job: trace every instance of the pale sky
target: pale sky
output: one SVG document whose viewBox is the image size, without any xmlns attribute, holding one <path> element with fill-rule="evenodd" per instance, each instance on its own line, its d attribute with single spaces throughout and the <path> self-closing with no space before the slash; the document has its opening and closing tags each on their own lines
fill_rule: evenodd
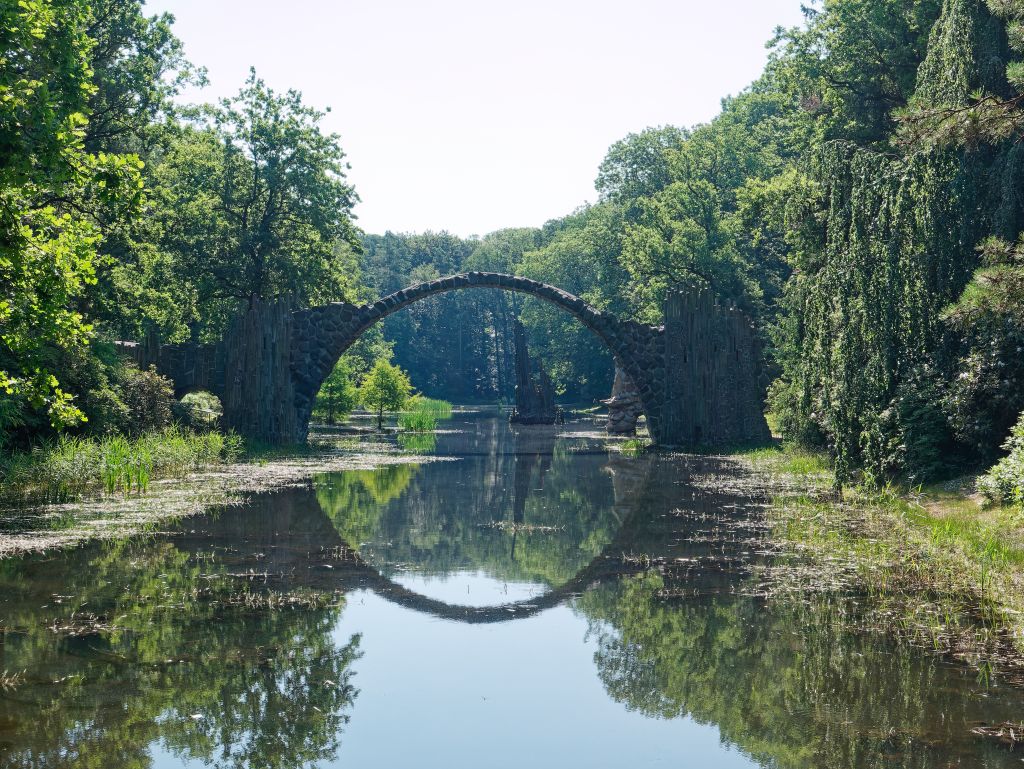
<svg viewBox="0 0 1024 769">
<path fill-rule="evenodd" d="M 507 226 L 538 226 L 597 197 L 592 184 L 608 146 L 629 133 L 664 124 L 688 126 L 713 118 L 724 96 L 738 92 L 758 76 L 768 56 L 764 46 L 776 27 L 801 24 L 800 0 L 517 0 L 502 3 L 474 0 L 150 0 L 146 13 L 172 11 L 189 59 L 208 68 L 210 85 L 197 96 L 206 101 L 236 93 L 251 67 L 274 89 L 297 88 L 312 107 L 333 109 L 324 121 L 327 129 L 338 133 L 352 167 L 349 178 L 362 198 L 355 211 L 359 226 L 370 233 L 445 230 L 461 236 L 481 235 Z"/>
</svg>

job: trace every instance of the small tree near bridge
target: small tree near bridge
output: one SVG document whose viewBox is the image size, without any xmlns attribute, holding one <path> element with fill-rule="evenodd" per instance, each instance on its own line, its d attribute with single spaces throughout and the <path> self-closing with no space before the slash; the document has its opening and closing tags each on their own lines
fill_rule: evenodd
<svg viewBox="0 0 1024 769">
<path fill-rule="evenodd" d="M 412 394 L 412 385 L 407 375 L 399 368 L 382 359 L 378 359 L 363 381 L 360 390 L 360 397 L 364 406 L 376 411 L 378 431 L 383 428 L 383 414 L 385 410 L 393 411 L 402 409 Z"/>
</svg>

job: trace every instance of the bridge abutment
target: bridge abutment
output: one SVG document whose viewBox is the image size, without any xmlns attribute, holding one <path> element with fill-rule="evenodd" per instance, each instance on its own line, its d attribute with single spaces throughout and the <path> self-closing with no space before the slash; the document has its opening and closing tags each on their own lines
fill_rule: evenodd
<svg viewBox="0 0 1024 769">
<path fill-rule="evenodd" d="M 709 291 L 692 290 L 671 292 L 666 300 L 664 314 L 664 365 L 655 378 L 663 385 L 657 443 L 666 446 L 677 446 L 689 449 L 712 449 L 736 445 L 767 443 L 771 436 L 765 419 L 760 348 L 755 331 L 746 315 L 731 305 L 721 306 Z"/>
<path fill-rule="evenodd" d="M 296 383 L 292 371 L 292 346 L 295 340 L 293 307 L 288 301 L 265 302 L 254 298 L 246 312 L 234 321 L 225 338 L 225 384 L 222 398 L 225 426 L 246 437 L 278 445 L 303 442 L 308 432 L 308 417 L 305 422 L 296 408 Z"/>
</svg>

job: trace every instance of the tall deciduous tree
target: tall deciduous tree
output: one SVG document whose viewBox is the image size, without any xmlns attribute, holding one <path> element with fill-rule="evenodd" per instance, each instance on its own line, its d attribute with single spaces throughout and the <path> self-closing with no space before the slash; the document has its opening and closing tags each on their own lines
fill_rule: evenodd
<svg viewBox="0 0 1024 769">
<path fill-rule="evenodd" d="M 649 128 L 637 134 L 632 134 L 612 145 L 600 166 L 595 186 L 603 198 L 623 202 L 653 195 L 670 184 L 672 180 L 671 160 L 673 154 L 681 148 L 689 133 L 672 125 L 656 128 Z"/>
<path fill-rule="evenodd" d="M 250 297 L 269 298 L 289 294 L 300 302 L 320 302 L 343 298 L 352 287 L 352 248 L 358 247 L 350 212 L 358 197 L 344 177 L 348 166 L 337 135 L 324 132 L 320 125 L 325 114 L 304 104 L 298 91 L 275 92 L 252 72 L 240 94 L 205 111 L 200 127 L 184 130 L 173 143 L 156 176 L 162 192 L 161 210 L 168 216 L 162 237 L 165 248 L 175 254 L 179 270 L 195 287 L 199 308 L 227 312 Z"/>
<path fill-rule="evenodd" d="M 138 158 L 104 153 L 90 154 L 85 145 L 89 100 L 95 92 L 90 64 L 93 42 L 86 32 L 91 19 L 88 5 L 62 0 L 24 0 L 0 5 L 0 433 L 21 419 L 27 406 L 45 410 L 54 425 L 66 425 L 82 418 L 69 393 L 63 391 L 53 366 L 55 350 L 73 350 L 86 345 L 91 328 L 78 305 L 87 286 L 95 281 L 95 258 L 100 235 L 95 218 L 115 219 L 138 204 L 141 196 Z"/>
<path fill-rule="evenodd" d="M 89 123 L 85 130 L 85 144 L 89 151 L 131 151 L 143 154 L 149 142 L 146 135 L 155 124 L 175 111 L 172 100 L 186 84 L 204 84 L 206 72 L 195 67 L 185 58 L 183 44 L 172 32 L 173 16 L 166 13 L 151 17 L 144 16 L 142 0 L 92 0 L 90 19 L 85 33 L 95 42 L 90 55 L 93 89 L 89 99 Z"/>
</svg>

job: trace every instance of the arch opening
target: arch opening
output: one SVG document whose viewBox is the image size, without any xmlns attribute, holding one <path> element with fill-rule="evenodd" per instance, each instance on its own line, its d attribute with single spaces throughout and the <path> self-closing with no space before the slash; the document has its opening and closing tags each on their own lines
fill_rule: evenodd
<svg viewBox="0 0 1024 769">
<path fill-rule="evenodd" d="M 559 308 L 575 318 L 609 350 L 616 366 L 637 386 L 643 414 L 652 422 L 653 389 L 649 374 L 660 362 L 649 360 L 661 354 L 657 347 L 662 329 L 629 321 L 625 322 L 592 307 L 578 297 L 547 284 L 507 274 L 478 272 L 446 277 L 411 286 L 367 305 L 358 306 L 345 303 L 336 303 L 294 312 L 291 369 L 295 384 L 294 395 L 297 420 L 302 440 L 306 437 L 317 393 L 343 354 L 368 330 L 391 315 L 417 302 L 450 292 L 470 288 L 498 289 L 532 296 Z"/>
</svg>

